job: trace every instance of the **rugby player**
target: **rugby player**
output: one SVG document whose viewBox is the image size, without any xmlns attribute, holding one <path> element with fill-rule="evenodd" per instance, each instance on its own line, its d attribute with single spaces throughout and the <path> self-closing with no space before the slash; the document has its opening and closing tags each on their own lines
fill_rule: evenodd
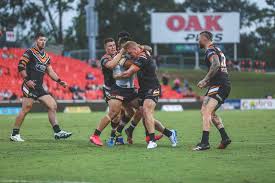
<svg viewBox="0 0 275 183">
<path fill-rule="evenodd" d="M 219 131 L 222 139 L 218 148 L 221 149 L 225 149 L 231 142 L 224 128 L 221 118 L 216 114 L 216 110 L 224 103 L 224 101 L 229 95 L 231 88 L 231 86 L 226 66 L 226 60 L 225 56 L 218 47 L 215 46 L 212 41 L 213 37 L 212 33 L 208 31 L 202 31 L 199 36 L 199 45 L 201 49 L 205 49 L 205 62 L 209 70 L 205 77 L 196 85 L 201 89 L 208 87 L 208 90 L 204 98 L 203 103 L 201 108 L 201 112 L 203 124 L 203 129 L 201 141 L 193 150 L 199 151 L 206 150 L 210 148 L 209 139 L 209 134 L 211 122 L 214 124 Z"/>
<path fill-rule="evenodd" d="M 108 114 L 105 115 L 100 121 L 97 127 L 94 132 L 90 137 L 90 141 L 96 145 L 98 146 L 102 146 L 103 144 L 100 138 L 101 133 L 110 122 L 111 122 L 112 126 L 112 128 L 116 128 L 117 124 L 118 123 L 120 118 L 119 116 L 121 109 L 121 105 L 122 101 L 120 96 L 116 95 L 116 93 L 112 93 L 112 87 L 113 89 L 115 83 L 115 79 L 113 77 L 113 69 L 121 60 L 124 53 L 124 49 L 121 49 L 117 54 L 116 44 L 113 38 L 108 38 L 104 40 L 104 45 L 106 53 L 101 59 L 100 64 L 101 62 L 101 66 L 102 72 L 104 76 L 104 84 L 103 89 L 105 101 L 108 103 L 109 109 Z"/>
<path fill-rule="evenodd" d="M 140 100 L 140 106 L 142 106 L 142 110 L 143 116 L 150 140 L 147 146 L 148 149 L 152 149 L 157 147 L 155 136 L 155 120 L 153 114 L 154 114 L 154 110 L 161 92 L 160 84 L 156 74 L 156 67 L 152 60 L 150 56 L 146 54 L 142 48 L 134 41 L 128 41 L 123 47 L 128 54 L 134 59 L 134 61 L 130 68 L 123 72 L 114 76 L 115 79 L 122 79 L 132 77 L 133 74 L 137 73 L 138 81 L 140 87 L 138 93 Z M 175 130 L 169 130 L 166 128 L 164 128 L 162 133 L 167 136 L 170 140 L 174 148 L 177 144 L 177 135 Z"/>
<path fill-rule="evenodd" d="M 35 37 L 35 46 L 25 51 L 23 55 L 20 59 L 18 66 L 18 70 L 24 80 L 22 86 L 23 97 L 22 102 L 22 108 L 17 117 L 9 140 L 20 142 L 24 141 L 21 137 L 19 131 L 22 124 L 26 116 L 31 109 L 33 104 L 35 100 L 42 102 L 48 109 L 48 117 L 51 124 L 53 128 L 54 134 L 55 139 L 64 139 L 70 137 L 73 133 L 61 130 L 57 120 L 56 115 L 57 104 L 54 98 L 48 93 L 44 90 L 43 86 L 43 78 L 46 72 L 51 79 L 55 81 L 64 87 L 66 87 L 67 83 L 59 78 L 53 69 L 51 65 L 51 60 L 48 54 L 44 50 L 46 43 L 46 36 L 42 33 L 37 33 Z"/>
</svg>

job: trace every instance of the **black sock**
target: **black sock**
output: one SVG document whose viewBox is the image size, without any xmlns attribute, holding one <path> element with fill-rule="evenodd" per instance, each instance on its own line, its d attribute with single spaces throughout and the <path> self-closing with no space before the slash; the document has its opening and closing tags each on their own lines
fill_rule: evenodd
<svg viewBox="0 0 275 183">
<path fill-rule="evenodd" d="M 112 128 L 110 137 L 114 138 L 115 137 L 117 124 L 112 122 L 111 121 L 111 126 Z"/>
<path fill-rule="evenodd" d="M 57 133 L 61 131 L 60 127 L 58 126 L 60 125 L 54 125 L 53 128 L 54 132 Z"/>
<path fill-rule="evenodd" d="M 166 128 L 165 128 L 163 132 L 164 135 L 168 137 L 170 137 L 172 134 L 172 132 Z"/>
<path fill-rule="evenodd" d="M 149 133 L 146 129 L 145 131 L 145 135 L 148 136 L 149 136 Z"/>
<path fill-rule="evenodd" d="M 123 130 L 125 125 L 124 123 L 120 123 L 118 127 L 117 126 L 117 131 L 118 133 L 122 133 Z"/>
<path fill-rule="evenodd" d="M 113 138 L 116 136 L 116 130 L 114 129 L 112 129 L 110 137 Z"/>
<path fill-rule="evenodd" d="M 101 132 L 101 130 L 100 132 L 97 128 L 94 132 L 94 135 L 99 136 L 100 136 Z"/>
<path fill-rule="evenodd" d="M 224 128 L 223 128 L 219 129 L 219 130 L 222 140 L 229 139 L 229 138 Z"/>
<path fill-rule="evenodd" d="M 131 125 L 126 129 L 131 133 L 132 133 L 136 126 L 132 120 Z"/>
<path fill-rule="evenodd" d="M 18 134 L 19 134 L 20 129 L 18 129 L 14 128 L 12 131 L 12 136 L 14 136 Z"/>
<path fill-rule="evenodd" d="M 156 142 L 155 141 L 155 133 L 150 133 L 149 135 L 150 141 Z"/>
<path fill-rule="evenodd" d="M 131 118 L 127 117 L 129 116 L 123 115 L 118 127 L 117 128 L 117 132 L 121 134 L 126 124 L 129 122 Z"/>
<path fill-rule="evenodd" d="M 205 144 L 209 144 L 209 131 L 203 131 L 201 142 L 201 143 Z"/>
</svg>

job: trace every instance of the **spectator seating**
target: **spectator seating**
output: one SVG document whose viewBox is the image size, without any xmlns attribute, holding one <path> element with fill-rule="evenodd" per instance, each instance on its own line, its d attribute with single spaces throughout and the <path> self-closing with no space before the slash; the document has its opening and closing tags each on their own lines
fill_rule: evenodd
<svg viewBox="0 0 275 183">
<path fill-rule="evenodd" d="M 102 87 L 95 87 L 98 89 L 92 90 L 85 90 L 86 84 L 93 84 L 97 86 L 103 86 L 103 76 L 100 69 L 89 66 L 88 64 L 79 60 L 50 53 L 51 59 L 51 64 L 56 72 L 61 78 L 67 82 L 69 86 L 76 85 L 80 87 L 85 93 L 86 100 L 103 99 L 103 94 L 100 88 Z M 19 97 L 22 97 L 21 87 L 22 79 L 18 73 L 17 69 L 17 65 L 20 57 L 21 57 L 25 50 L 20 48 L 9 48 L 9 53 L 15 56 L 12 58 L 5 58 L 4 60 L 1 56 L 4 50 L 0 49 L 0 69 L 2 70 L 0 74 L 0 90 L 9 89 Z M 71 100 L 73 95 L 69 89 L 70 88 L 64 88 L 55 82 L 50 79 L 49 76 L 45 75 L 44 80 L 45 87 L 49 89 L 48 90 L 56 99 L 67 100 Z M 162 98 L 168 98 L 166 99 L 177 98 L 182 98 L 182 95 L 172 90 L 170 86 L 162 86 Z M 86 80 L 87 73 L 92 73 L 96 79 L 93 80 Z M 137 81 L 134 82 L 137 84 Z"/>
</svg>

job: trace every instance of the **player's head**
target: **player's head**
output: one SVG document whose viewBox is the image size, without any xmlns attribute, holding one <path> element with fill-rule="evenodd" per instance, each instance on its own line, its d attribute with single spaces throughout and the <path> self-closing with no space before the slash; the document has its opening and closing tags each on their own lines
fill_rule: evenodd
<svg viewBox="0 0 275 183">
<path fill-rule="evenodd" d="M 118 46 L 122 48 L 123 47 L 123 43 L 124 45 L 127 41 L 131 41 L 131 38 L 129 33 L 125 31 L 120 31 L 122 32 L 119 32 L 117 36 L 118 40 Z"/>
<path fill-rule="evenodd" d="M 119 39 L 118 41 L 118 45 L 121 49 L 123 47 L 125 43 L 132 40 L 130 37 L 123 37 Z"/>
<path fill-rule="evenodd" d="M 199 44 L 200 48 L 206 48 L 209 44 L 210 43 L 213 41 L 213 34 L 211 32 L 207 31 L 202 31 L 199 35 Z"/>
<path fill-rule="evenodd" d="M 113 38 L 106 38 L 104 41 L 104 47 L 107 54 L 111 54 L 112 55 L 116 53 L 116 46 L 115 42 Z"/>
<path fill-rule="evenodd" d="M 37 34 L 36 32 L 35 38 L 35 42 L 36 46 L 40 49 L 44 49 L 46 45 L 47 38 L 46 37 L 43 33 L 39 32 Z"/>
<path fill-rule="evenodd" d="M 127 52 L 133 57 L 135 58 L 139 56 L 142 51 L 138 44 L 136 42 L 132 41 L 129 41 L 125 43 L 123 47 L 126 51 Z"/>
</svg>

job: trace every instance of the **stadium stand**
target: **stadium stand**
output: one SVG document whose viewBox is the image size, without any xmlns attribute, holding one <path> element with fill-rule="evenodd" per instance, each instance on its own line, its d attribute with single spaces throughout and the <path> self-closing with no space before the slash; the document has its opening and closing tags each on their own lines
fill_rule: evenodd
<svg viewBox="0 0 275 183">
<path fill-rule="evenodd" d="M 103 94 L 101 89 L 103 84 L 103 76 L 100 69 L 91 66 L 86 63 L 76 59 L 53 54 L 54 53 L 50 53 L 51 59 L 51 63 L 54 69 L 58 75 L 68 83 L 69 87 L 65 88 L 62 87 L 52 80 L 47 76 L 44 77 L 44 88 L 48 90 L 56 99 L 61 100 L 71 100 L 76 97 L 83 100 L 95 100 L 103 98 Z M 18 98 L 22 97 L 21 87 L 22 79 L 18 73 L 17 68 L 18 60 L 24 52 L 26 50 L 19 48 L 9 48 L 7 52 L 7 50 L 0 49 L 0 93 L 6 93 L 12 92 L 11 95 L 15 94 Z M 162 92 L 163 90 L 162 98 L 171 99 L 171 98 L 176 99 L 183 98 L 183 95 L 176 92 L 177 91 L 172 90 L 171 86 L 165 85 L 167 86 L 162 85 Z M 8 99 L 0 95 L 0 100 Z M 1 57 L 3 53 L 6 57 Z M 13 55 L 10 57 L 5 55 Z M 137 84 L 137 80 L 135 83 Z"/>
</svg>

